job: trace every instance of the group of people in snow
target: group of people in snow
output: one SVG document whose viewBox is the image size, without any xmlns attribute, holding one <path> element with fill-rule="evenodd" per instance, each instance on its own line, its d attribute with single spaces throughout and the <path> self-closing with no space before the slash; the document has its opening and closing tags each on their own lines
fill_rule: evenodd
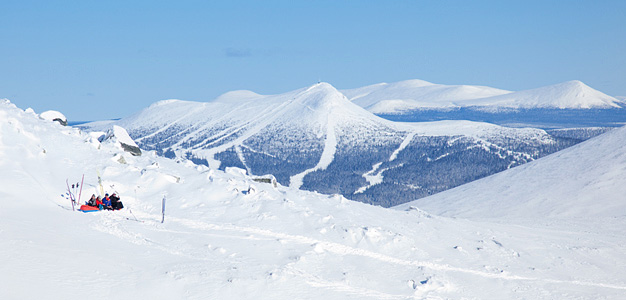
<svg viewBox="0 0 626 300">
<path fill-rule="evenodd" d="M 93 193 L 89 201 L 86 202 L 86 205 L 94 207 L 98 207 L 99 209 L 114 210 L 118 210 L 123 208 L 123 205 L 116 193 L 113 193 L 110 197 L 107 192 L 103 198 L 94 194 Z"/>
</svg>

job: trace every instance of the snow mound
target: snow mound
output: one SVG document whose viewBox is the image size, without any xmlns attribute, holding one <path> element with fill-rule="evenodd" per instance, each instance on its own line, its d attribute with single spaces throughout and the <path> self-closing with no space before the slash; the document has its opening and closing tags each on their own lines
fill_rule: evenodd
<svg viewBox="0 0 626 300">
<path fill-rule="evenodd" d="M 113 125 L 111 129 L 103 136 L 100 142 L 104 142 L 109 141 L 117 144 L 120 148 L 134 156 L 140 156 L 142 153 L 139 147 L 129 135 L 125 129 L 117 125 Z"/>
<path fill-rule="evenodd" d="M 61 112 L 53 110 L 47 110 L 49 111 L 42 112 L 40 115 L 41 118 L 45 120 L 51 121 L 55 121 L 59 123 L 64 126 L 67 126 L 67 119 Z"/>
</svg>

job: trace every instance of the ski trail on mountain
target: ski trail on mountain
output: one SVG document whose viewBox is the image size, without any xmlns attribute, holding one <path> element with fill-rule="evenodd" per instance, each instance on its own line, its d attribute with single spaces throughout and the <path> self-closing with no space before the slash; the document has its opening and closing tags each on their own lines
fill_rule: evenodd
<svg viewBox="0 0 626 300">
<path fill-rule="evenodd" d="M 247 164 L 246 165 L 246 160 L 240 145 L 236 145 L 235 148 L 236 153 L 238 157 L 242 163 L 248 173 L 248 174 L 252 174 L 251 170 Z"/>
<path fill-rule="evenodd" d="M 409 133 L 405 138 L 398 148 L 393 152 L 389 159 L 389 162 L 393 161 L 397 158 L 398 154 L 406 148 L 413 139 L 416 134 L 416 132 L 409 132 Z"/>
<path fill-rule="evenodd" d="M 369 184 L 361 187 L 354 192 L 354 194 L 364 193 L 368 189 L 384 181 L 383 174 L 389 168 L 381 170 L 379 173 L 378 170 L 382 164 L 382 162 L 378 162 L 372 166 L 372 169 L 362 175 Z M 400 152 L 404 150 L 409 144 L 413 139 L 417 132 L 409 132 L 400 145 L 390 156 L 388 161 L 391 162 L 395 160 Z"/>
<path fill-rule="evenodd" d="M 331 114 L 328 118 L 326 125 L 327 127 L 325 142 L 325 145 L 321 157 L 316 166 L 312 168 L 290 177 L 290 187 L 298 189 L 302 186 L 304 177 L 308 174 L 315 171 L 319 170 L 323 170 L 327 168 L 332 162 L 334 158 L 337 148 L 337 139 L 335 129 L 335 122 Z"/>
</svg>

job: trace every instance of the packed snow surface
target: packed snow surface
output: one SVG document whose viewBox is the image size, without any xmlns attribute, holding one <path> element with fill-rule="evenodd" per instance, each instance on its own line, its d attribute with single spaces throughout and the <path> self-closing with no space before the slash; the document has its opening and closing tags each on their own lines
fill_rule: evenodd
<svg viewBox="0 0 626 300">
<path fill-rule="evenodd" d="M 5 101 L 0 103 L 0 263 L 0 299 L 469 299 L 623 299 L 626 295 L 626 239 L 623 234 L 624 218 L 613 214 L 598 224 L 598 219 L 545 219 L 543 213 L 529 214 L 525 223 L 506 223 L 506 218 L 486 222 L 435 216 L 418 209 L 392 210 L 349 201 L 339 196 L 328 196 L 254 182 L 240 169 L 230 168 L 223 172 L 181 160 L 167 160 L 150 152 L 134 157 L 81 131 L 38 119 L 33 112 L 26 112 Z M 92 194 L 117 191 L 126 207 L 122 210 L 87 213 L 73 211 L 71 203 L 65 196 L 67 186 L 80 181 L 85 174 L 82 190 L 70 187 L 74 195 L 84 201 Z M 596 180 L 609 183 L 623 175 L 619 168 Z M 588 176 L 582 173 L 554 175 L 565 181 L 572 176 Z M 573 202 L 582 210 L 596 204 Z M 592 154 L 600 162 L 613 158 Z M 531 182 L 540 178 L 521 177 L 517 180 Z M 161 209 L 164 197 L 166 209 L 163 222 Z M 120 163 L 119 155 L 127 156 L 124 163 Z M 568 200 L 555 197 L 556 202 Z"/>
</svg>

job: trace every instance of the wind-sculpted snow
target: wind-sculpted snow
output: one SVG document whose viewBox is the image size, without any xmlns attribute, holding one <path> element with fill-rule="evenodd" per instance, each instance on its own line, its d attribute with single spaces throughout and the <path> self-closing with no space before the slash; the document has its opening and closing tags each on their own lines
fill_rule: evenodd
<svg viewBox="0 0 626 300">
<path fill-rule="evenodd" d="M 542 130 L 525 128 L 515 129 L 483 123 L 463 121 L 448 121 L 417 123 L 396 123 L 377 117 L 350 101 L 341 93 L 326 82 L 306 88 L 278 95 L 266 96 L 240 91 L 226 94 L 211 102 L 199 103 L 176 100 L 158 102 L 135 115 L 114 123 L 127 129 L 140 146 L 168 157 L 182 157 L 222 170 L 228 167 L 239 167 L 254 175 L 273 174 L 281 184 L 329 194 L 339 193 L 348 198 L 382 206 L 390 206 L 427 196 L 535 159 L 571 145 L 576 141 L 569 138 L 556 138 Z"/>
<path fill-rule="evenodd" d="M 171 161 L 146 150 L 142 156 L 130 156 L 111 143 L 102 143 L 85 132 L 40 119 L 33 111 L 25 112 L 6 102 L 0 102 L 0 265 L 1 299 L 408 299 L 621 299 L 626 294 L 624 216 L 595 220 L 580 218 L 547 220 L 529 215 L 522 222 L 510 224 L 507 216 L 489 223 L 435 216 L 416 208 L 398 211 L 350 201 L 338 195 L 328 196 L 253 181 L 243 169 L 227 168 L 223 171 L 195 164 L 181 157 Z M 85 174 L 81 202 L 101 189 L 118 192 L 125 206 L 124 210 L 84 213 L 73 211 L 66 193 L 66 177 L 72 184 Z M 391 139 L 397 142 L 383 153 L 387 163 L 397 162 L 410 149 L 428 144 L 462 143 L 462 138 L 429 140 L 422 136 L 402 135 Z M 615 162 L 604 152 L 585 152 L 602 165 Z M 581 211 L 593 209 L 596 204 L 589 202 L 573 202 L 569 207 Z M 623 177 L 619 172 L 604 173 L 604 182 Z M 161 205 L 164 196 L 167 201 L 163 224 Z M 346 150 L 339 143 L 336 154 Z M 119 156 L 126 156 L 125 164 L 118 161 Z M 598 146 L 624 145 L 616 139 L 615 144 Z M 563 174 L 560 183 L 572 174 Z"/>
</svg>

